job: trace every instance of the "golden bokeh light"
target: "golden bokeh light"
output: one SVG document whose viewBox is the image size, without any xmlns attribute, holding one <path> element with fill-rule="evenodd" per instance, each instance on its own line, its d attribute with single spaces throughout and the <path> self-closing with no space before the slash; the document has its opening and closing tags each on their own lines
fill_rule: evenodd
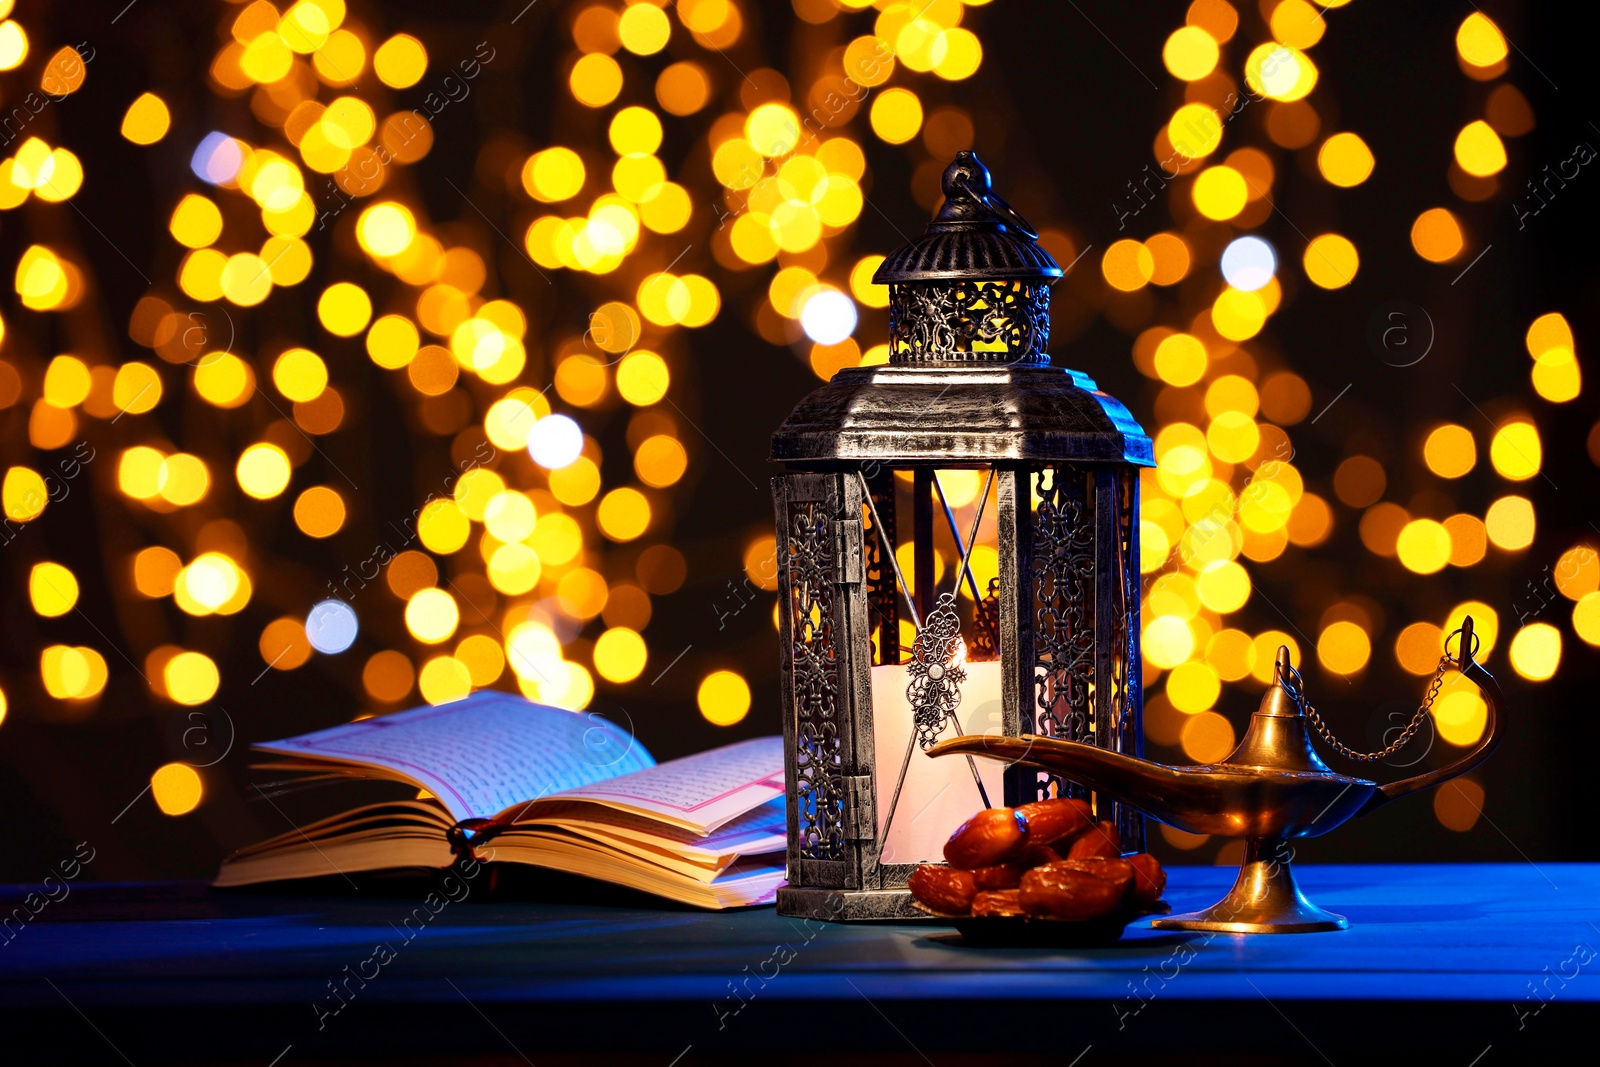
<svg viewBox="0 0 1600 1067">
<path fill-rule="evenodd" d="M 1455 258 L 1463 248 L 1464 238 L 1459 222 L 1451 212 L 1444 208 L 1432 208 L 1421 213 L 1414 222 L 1411 231 L 1411 243 L 1418 255 L 1431 262 L 1442 263 Z"/>
<path fill-rule="evenodd" d="M 1203 711 L 1197 714 L 1188 716 L 1182 727 L 1180 742 L 1183 751 L 1188 758 L 1199 764 L 1207 764 L 1220 761 L 1231 752 L 1235 744 L 1234 730 L 1227 718 L 1213 711 Z"/>
<path fill-rule="evenodd" d="M 1442 524 L 1430 519 L 1413 519 L 1400 530 L 1395 547 L 1397 558 L 1405 568 L 1419 574 L 1432 574 L 1442 570 L 1451 559 L 1452 545 L 1449 530 Z"/>
<path fill-rule="evenodd" d="M 1151 280 L 1155 265 L 1153 256 L 1143 242 L 1130 239 L 1121 239 L 1109 246 L 1102 257 L 1101 268 L 1105 279 L 1112 287 L 1125 292 L 1140 289 Z"/>
<path fill-rule="evenodd" d="M 417 640 L 430 644 L 438 644 L 448 639 L 455 633 L 460 621 L 459 607 L 450 593 L 437 587 L 418 590 L 407 600 L 404 615 L 407 628 Z"/>
<path fill-rule="evenodd" d="M 1487 707 L 1481 696 L 1474 690 L 1460 688 L 1455 679 L 1446 683 L 1431 710 L 1434 726 L 1440 738 L 1449 744 L 1460 746 L 1475 744 L 1481 737 L 1486 724 Z"/>
<path fill-rule="evenodd" d="M 166 763 L 155 770 L 150 777 L 151 794 L 160 811 L 165 815 L 174 816 L 184 815 L 196 809 L 203 799 L 203 783 L 197 771 L 186 763 Z"/>
<path fill-rule="evenodd" d="M 1318 72 L 1314 63 L 1299 49 L 1287 44 L 1264 43 L 1258 46 L 1248 54 L 1244 66 L 1245 79 L 1249 87 L 1257 93 L 1274 101 L 1291 102 L 1301 100 L 1311 92 L 1318 80 Z"/>
<path fill-rule="evenodd" d="M 1560 312 L 1548 312 L 1535 318 L 1526 332 L 1525 339 L 1528 354 L 1535 359 L 1553 349 L 1575 350 L 1575 342 L 1570 325 Z"/>
<path fill-rule="evenodd" d="M 874 132 L 883 140 L 891 144 L 903 144 L 915 137 L 922 126 L 923 112 L 921 101 L 913 91 L 901 88 L 892 88 L 879 93 L 870 108 L 871 125 Z"/>
<path fill-rule="evenodd" d="M 349 282 L 338 282 L 328 287 L 320 297 L 317 307 L 318 318 L 329 332 L 342 337 L 350 337 L 364 330 L 371 318 L 372 306 L 369 296 L 361 287 Z"/>
<path fill-rule="evenodd" d="M 171 124 L 170 112 L 164 101 L 154 93 L 146 92 L 138 96 L 128 107 L 123 118 L 120 131 L 123 137 L 136 145 L 149 145 L 157 143 L 166 135 Z"/>
<path fill-rule="evenodd" d="M 1557 590 L 1568 599 L 1576 601 L 1600 589 L 1600 554 L 1588 544 L 1577 544 L 1561 554 L 1552 570 Z"/>
<path fill-rule="evenodd" d="M 167 696 L 177 703 L 190 706 L 204 704 L 215 696 L 220 684 L 220 674 L 215 661 L 205 654 L 197 651 L 182 651 L 167 661 L 163 671 L 163 684 Z"/>
<path fill-rule="evenodd" d="M 314 486 L 303 491 L 296 499 L 293 510 L 296 526 L 309 537 L 321 539 L 333 536 L 345 524 L 346 508 L 343 498 L 336 490 L 325 486 Z"/>
<path fill-rule="evenodd" d="M 1191 82 L 1204 78 L 1216 68 L 1220 54 L 1217 40 L 1201 26 L 1189 25 L 1176 30 L 1167 38 L 1162 51 L 1163 63 L 1174 77 Z"/>
<path fill-rule="evenodd" d="M 363 667 L 362 678 L 363 688 L 373 699 L 387 703 L 396 703 L 405 699 L 410 693 L 415 683 L 415 670 L 409 658 L 403 653 L 393 650 L 383 650 L 372 655 Z"/>
<path fill-rule="evenodd" d="M 54 562 L 34 564 L 29 575 L 29 595 L 35 612 L 44 617 L 50 618 L 64 615 L 75 607 L 79 596 L 79 586 L 75 575 L 66 567 Z"/>
<path fill-rule="evenodd" d="M 409 88 L 421 80 L 426 71 L 428 59 L 426 49 L 418 39 L 408 34 L 396 34 L 379 46 L 373 54 L 373 67 L 380 80 L 389 87 L 398 89 Z"/>
<path fill-rule="evenodd" d="M 1523 550 L 1532 544 L 1536 530 L 1536 514 L 1532 503 L 1525 496 L 1509 495 L 1500 498 L 1491 503 L 1485 515 L 1484 524 L 1488 540 L 1501 549 L 1511 551 Z"/>
<path fill-rule="evenodd" d="M 1493 436 L 1490 446 L 1490 460 L 1496 472 L 1506 479 L 1514 481 L 1525 481 L 1537 475 L 1541 468 L 1543 456 L 1541 439 L 1536 426 L 1532 422 L 1514 421 L 1501 426 Z"/>
<path fill-rule="evenodd" d="M 639 677 L 646 665 L 648 657 L 647 647 L 642 637 L 635 631 L 626 627 L 613 627 L 606 630 L 596 639 L 594 647 L 594 660 L 596 671 L 606 680 L 616 684 L 625 684 Z"/>
<path fill-rule="evenodd" d="M 1427 622 L 1416 622 L 1405 626 L 1395 638 L 1395 655 L 1400 666 L 1409 673 L 1420 676 L 1429 676 L 1434 672 L 1443 653 L 1444 632 L 1437 626 Z"/>
<path fill-rule="evenodd" d="M 1447 829 L 1460 833 L 1468 832 L 1478 823 L 1486 797 L 1483 787 L 1470 777 L 1463 777 L 1451 781 L 1434 793 L 1433 806 L 1436 818 Z"/>
<path fill-rule="evenodd" d="M 1442 524 L 1450 538 L 1450 564 L 1459 567 L 1470 567 L 1481 561 L 1486 555 L 1488 542 L 1487 531 L 1483 521 L 1472 514 L 1460 513 L 1446 518 Z"/>
<path fill-rule="evenodd" d="M 1530 376 L 1531 383 L 1536 393 L 1543 399 L 1553 403 L 1565 403 L 1577 398 L 1582 390 L 1582 377 L 1580 365 L 1574 352 L 1567 348 L 1553 347 L 1540 352 L 1536 358 Z"/>
<path fill-rule="evenodd" d="M 262 630 L 258 643 L 258 649 L 263 663 L 273 669 L 285 671 L 297 669 L 309 660 L 312 650 L 302 620 L 294 617 L 281 617 L 272 621 Z"/>
<path fill-rule="evenodd" d="M 1195 206 L 1205 217 L 1220 221 L 1232 219 L 1242 211 L 1248 199 L 1248 189 L 1242 175 L 1231 167 L 1223 165 L 1209 168 L 1201 172 L 1195 179 L 1192 194 Z"/>
<path fill-rule="evenodd" d="M 1174 113 L 1165 130 L 1168 141 L 1179 154 L 1189 159 L 1197 159 L 1212 154 L 1221 143 L 1223 132 L 1222 120 L 1214 108 L 1204 104 L 1185 104 Z"/>
<path fill-rule="evenodd" d="M 422 667 L 417 677 L 417 687 L 420 695 L 428 704 L 437 705 L 461 699 L 469 695 L 472 689 L 472 679 L 469 667 L 454 656 L 438 656 L 428 660 Z"/>
<path fill-rule="evenodd" d="M 710 97 L 711 85 L 704 68 L 692 61 L 682 61 L 664 68 L 656 81 L 655 92 L 658 103 L 668 112 L 681 117 L 695 113 L 705 106 Z"/>
<path fill-rule="evenodd" d="M 1424 460 L 1431 471 L 1441 477 L 1453 479 L 1462 477 L 1473 469 L 1477 461 L 1476 445 L 1471 432 L 1464 427 L 1454 424 L 1444 424 L 1431 431 L 1425 441 L 1423 448 Z"/>
<path fill-rule="evenodd" d="M 613 490 L 603 496 L 596 510 L 596 521 L 604 535 L 612 540 L 622 542 L 634 540 L 641 536 L 649 526 L 651 515 L 651 507 L 648 499 L 639 491 L 630 487 L 622 487 Z"/>
<path fill-rule="evenodd" d="M 269 499 L 278 495 L 287 487 L 291 471 L 288 454 L 277 445 L 263 442 L 245 447 L 236 465 L 236 476 L 241 489 L 248 495 L 257 499 Z"/>
<path fill-rule="evenodd" d="M 1465 172 L 1476 177 L 1486 177 L 1496 174 L 1506 166 L 1507 158 L 1504 145 L 1498 134 L 1483 120 L 1475 120 L 1463 128 L 1456 137 L 1454 151 L 1456 161 Z"/>
<path fill-rule="evenodd" d="M 1221 680 L 1217 670 L 1204 662 L 1191 660 L 1180 664 L 1168 675 L 1165 687 L 1166 695 L 1176 709 L 1187 714 L 1195 714 L 1207 711 L 1213 707 L 1221 693 Z"/>
<path fill-rule="evenodd" d="M 1497 25 L 1486 15 L 1479 11 L 1475 11 L 1463 20 L 1456 32 L 1456 45 L 1458 53 L 1463 61 L 1475 67 L 1488 68 L 1496 66 L 1504 61 L 1508 54 L 1507 42 Z"/>
<path fill-rule="evenodd" d="M 1330 671 L 1344 675 L 1356 673 L 1365 667 L 1371 655 L 1371 644 L 1369 636 L 1363 628 L 1353 621 L 1334 621 L 1323 629 L 1317 640 L 1317 656 L 1322 665 Z"/>
<path fill-rule="evenodd" d="M 718 726 L 730 726 L 738 723 L 746 717 L 752 702 L 751 691 L 744 677 L 734 671 L 718 670 L 710 673 L 700 682 L 697 693 L 697 704 L 701 714 L 708 722 Z"/>
<path fill-rule="evenodd" d="M 666 46 L 671 34 L 671 23 L 662 9 L 649 3 L 633 3 L 624 10 L 619 20 L 617 32 L 623 46 L 637 55 L 651 55 L 661 51 Z"/>
<path fill-rule="evenodd" d="M 1513 669 L 1524 678 L 1536 681 L 1548 679 L 1554 675 L 1559 665 L 1562 652 L 1562 632 L 1553 625 L 1543 622 L 1535 622 L 1523 627 L 1513 636 L 1510 646 L 1509 656 Z"/>
<path fill-rule="evenodd" d="M 1575 604 L 1572 614 L 1572 622 L 1574 630 L 1581 639 L 1592 646 L 1600 646 L 1600 593 L 1590 593 L 1585 595 Z"/>
<path fill-rule="evenodd" d="M 1354 279 L 1359 267 L 1359 256 L 1353 243 L 1343 236 L 1336 234 L 1325 234 L 1311 239 L 1303 255 L 1303 264 L 1307 277 L 1316 285 L 1325 289 L 1336 289 L 1350 284 Z"/>
</svg>

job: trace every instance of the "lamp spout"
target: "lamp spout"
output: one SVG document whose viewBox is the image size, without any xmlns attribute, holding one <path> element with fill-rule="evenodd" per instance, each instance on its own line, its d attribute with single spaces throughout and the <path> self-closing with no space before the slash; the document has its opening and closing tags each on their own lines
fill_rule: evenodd
<svg viewBox="0 0 1600 1067">
<path fill-rule="evenodd" d="M 1191 802 L 1186 798 L 1196 789 L 1197 780 L 1184 769 L 1136 758 L 1084 743 L 1035 735 L 1015 737 L 971 735 L 941 741 L 929 750 L 930 757 L 960 753 L 1028 766 L 1065 777 L 1090 789 L 1113 796 L 1160 820 L 1176 826 L 1184 825 Z"/>
</svg>

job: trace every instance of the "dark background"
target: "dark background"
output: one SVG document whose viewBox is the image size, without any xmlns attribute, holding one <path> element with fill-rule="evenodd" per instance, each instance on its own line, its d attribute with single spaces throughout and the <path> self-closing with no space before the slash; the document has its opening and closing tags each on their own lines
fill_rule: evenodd
<svg viewBox="0 0 1600 1067">
<path fill-rule="evenodd" d="M 1315 667 L 1306 671 L 1312 698 L 1354 745 L 1389 711 L 1413 708 L 1424 684 L 1393 665 L 1392 643 L 1399 626 L 1476 597 L 1500 611 L 1501 638 L 1490 662 L 1510 701 L 1505 744 L 1478 776 L 1487 794 L 1484 817 L 1465 834 L 1442 829 L 1425 799 L 1402 804 L 1299 850 L 1309 860 L 1592 860 L 1595 651 L 1564 629 L 1564 659 L 1554 680 L 1531 685 L 1510 671 L 1505 652 L 1524 585 L 1580 538 L 1596 535 L 1595 469 L 1585 445 L 1596 415 L 1593 378 L 1577 401 L 1555 407 L 1532 397 L 1522 335 L 1534 315 L 1559 309 L 1573 324 L 1582 363 L 1595 330 L 1596 177 L 1587 170 L 1521 231 L 1508 202 L 1530 173 L 1568 157 L 1578 141 L 1598 146 L 1591 37 L 1550 5 L 1485 4 L 1515 46 L 1506 77 L 1531 100 L 1538 128 L 1512 141 L 1500 195 L 1477 205 L 1456 200 L 1444 176 L 1456 130 L 1480 114 L 1489 87 L 1461 73 L 1452 42 L 1471 4 L 1428 2 L 1340 7 L 1314 51 L 1323 128 L 1359 131 L 1379 159 L 1371 180 L 1339 191 L 1315 177 L 1314 149 L 1274 152 L 1278 213 L 1258 230 L 1280 249 L 1286 290 L 1298 275 L 1299 230 L 1344 232 L 1361 248 L 1362 268 L 1353 286 L 1328 293 L 1303 284 L 1257 340 L 1312 384 L 1314 410 L 1354 383 L 1326 418 L 1290 429 L 1307 487 L 1331 499 L 1331 471 L 1352 452 L 1379 456 L 1400 501 L 1424 485 L 1420 438 L 1435 421 L 1459 421 L 1487 439 L 1461 390 L 1498 416 L 1522 407 L 1538 418 L 1547 473 L 1515 488 L 1535 501 L 1540 526 L 1532 548 L 1428 577 L 1412 575 L 1362 548 L 1350 510 L 1337 505 L 1334 539 L 1249 569 L 1290 623 L 1254 598 L 1239 626 L 1309 630 L 1337 595 L 1364 592 L 1391 611 L 1368 668 L 1353 688 Z M 334 724 L 364 707 L 359 674 L 365 646 L 260 681 L 256 636 L 268 618 L 303 609 L 386 519 L 404 517 L 450 469 L 448 442 L 419 432 L 414 413 L 362 354 L 358 338 L 324 350 L 352 410 L 343 430 L 318 442 L 364 488 L 362 510 L 336 544 L 307 545 L 283 508 L 241 516 L 260 552 L 253 604 L 233 620 L 193 620 L 115 588 L 123 558 L 160 529 L 116 494 L 113 458 L 90 465 L 87 484 L 1 552 L 0 677 L 12 708 L 0 731 L 0 881 L 36 881 L 83 839 L 98 849 L 93 878 L 207 877 L 226 851 L 288 827 L 250 796 L 247 743 Z M 967 14 L 986 51 L 981 72 L 957 86 L 916 79 L 926 102 L 967 106 L 1000 191 L 1028 217 L 1096 248 L 1055 291 L 1055 361 L 1086 370 L 1150 427 L 1155 384 L 1133 370 L 1129 337 L 1100 318 L 1099 252 L 1119 237 L 1112 205 L 1151 157 L 1151 141 L 1182 95 L 1159 58 L 1186 5 L 1000 1 Z M 87 176 L 72 205 L 30 206 L 0 219 L 0 261 L 12 263 L 30 242 L 59 242 L 91 267 L 90 295 L 76 313 L 40 316 L 3 293 L 7 354 L 96 349 L 114 360 L 151 357 L 127 339 L 127 316 L 150 280 L 170 292 L 177 251 L 163 231 L 172 203 L 196 186 L 185 149 L 213 128 L 263 140 L 244 99 L 222 99 L 205 87 L 222 5 L 143 0 L 112 23 L 125 2 L 48 5 L 23 1 L 17 6 L 38 57 L 80 40 L 95 47 L 85 87 L 38 118 L 40 135 L 79 154 Z M 719 268 L 701 243 L 680 266 L 715 278 L 725 310 L 709 328 L 678 336 L 673 397 L 703 433 L 684 432 L 694 460 L 677 492 L 670 537 L 690 565 L 683 589 L 655 601 L 649 670 L 631 687 L 599 686 L 595 707 L 628 720 L 659 759 L 778 729 L 775 637 L 766 600 L 719 626 L 717 606 L 743 574 L 743 544 L 769 520 L 767 436 L 816 380 L 802 357 L 760 340 L 749 324 L 771 269 L 734 273 Z M 574 106 L 559 74 L 573 5 L 543 0 L 510 26 L 521 5 L 352 4 L 351 17 L 384 34 L 405 30 L 426 42 L 434 74 L 487 39 L 498 53 L 407 180 L 433 220 L 495 260 L 489 285 L 529 311 L 531 339 L 581 333 L 585 303 L 557 296 L 452 188 L 452 183 L 516 240 L 533 215 L 525 195 L 507 195 L 502 160 L 546 143 L 603 143 L 607 114 Z M 95 635 L 141 644 L 154 627 L 218 659 L 224 686 L 203 721 L 153 699 L 133 667 Z M 929 212 L 908 194 L 922 147 L 889 148 L 873 139 L 861 114 L 852 129 L 869 154 L 868 197 L 851 253 L 886 252 L 923 227 Z M 239 349 L 315 330 L 312 292 L 352 271 L 351 234 L 336 225 L 306 284 L 251 314 Z M 194 814 L 169 819 L 138 794 L 156 765 L 194 756 L 183 735 L 199 721 L 232 750 L 204 774 L 206 800 Z M 777 0 L 745 5 L 747 29 L 729 62 L 802 69 L 822 35 Z M 69 715 L 41 692 L 37 649 L 56 641 L 102 648 L 112 679 L 94 707 Z M 1490 250 L 1461 282 L 1413 254 L 1406 235 L 1419 210 L 1448 204 Z M 1377 360 L 1364 339 L 1374 309 L 1399 298 L 1426 308 L 1439 334 L 1428 359 L 1401 370 Z M 197 451 L 254 440 L 251 407 L 227 416 L 164 402 L 158 416 L 168 437 Z M 731 730 L 708 726 L 693 709 L 695 681 L 721 665 L 738 666 L 756 689 L 751 715 Z M 79 573 L 83 614 L 42 621 L 27 606 L 26 570 L 47 553 Z M 173 105 L 175 126 L 158 150 L 135 148 L 116 133 L 126 104 L 149 88 Z M 704 142 L 670 127 L 663 160 L 697 194 L 708 183 Z M 611 442 L 607 463 L 626 464 L 625 411 L 585 415 L 586 430 Z M 0 413 L 0 445 L 9 463 L 28 455 L 25 403 Z M 315 792 L 282 801 L 296 821 L 327 813 L 350 795 Z M 1478 475 L 1458 503 L 1478 513 L 1506 484 Z M 83 434 L 109 458 L 129 442 L 87 419 Z M 1241 727 L 1257 696 L 1231 687 L 1220 709 Z M 1140 238 L 1172 224 L 1163 202 L 1130 230 Z M 361 614 L 373 629 L 399 626 L 394 603 Z M 868 314 L 858 335 L 864 347 L 883 338 L 883 313 Z M 697 199 L 689 234 L 703 238 L 716 221 Z M 657 686 L 647 682 L 685 645 L 691 650 Z M 542 387 L 550 369 L 533 357 L 524 380 Z M 869 16 L 849 16 L 841 43 L 870 26 Z M 1255 118 L 1238 141 L 1269 148 Z M 1259 15 L 1245 2 L 1240 15 L 1258 40 Z M 1182 858 L 1210 863 L 1218 842 Z M 719 80 L 723 111 L 737 104 Z"/>
</svg>

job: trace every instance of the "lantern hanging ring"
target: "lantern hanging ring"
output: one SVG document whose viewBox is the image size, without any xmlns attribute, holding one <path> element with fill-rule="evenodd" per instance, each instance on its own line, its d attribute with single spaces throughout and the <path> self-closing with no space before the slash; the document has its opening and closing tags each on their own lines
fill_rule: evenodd
<svg viewBox="0 0 1600 1067">
<path fill-rule="evenodd" d="M 974 189 L 966 173 L 960 173 L 954 178 L 954 183 L 969 196 L 987 210 L 996 220 L 1009 227 L 1030 240 L 1037 240 L 1039 235 L 1030 222 L 1008 203 L 991 191 Z"/>
</svg>

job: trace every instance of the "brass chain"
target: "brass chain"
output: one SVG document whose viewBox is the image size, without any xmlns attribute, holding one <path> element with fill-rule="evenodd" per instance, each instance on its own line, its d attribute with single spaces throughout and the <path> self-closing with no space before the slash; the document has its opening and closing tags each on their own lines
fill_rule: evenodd
<svg viewBox="0 0 1600 1067">
<path fill-rule="evenodd" d="M 1381 760 L 1398 752 L 1413 738 L 1428 715 L 1441 688 L 1445 671 L 1454 665 L 1454 660 L 1447 655 L 1442 655 L 1425 698 L 1398 739 L 1383 750 L 1369 753 L 1357 752 L 1336 739 L 1319 714 L 1302 695 L 1301 701 L 1307 716 L 1323 740 L 1339 754 L 1354 761 L 1369 762 Z"/>
<path fill-rule="evenodd" d="M 1458 658 L 1449 655 L 1449 640 L 1462 634 L 1462 629 L 1458 628 L 1445 638 L 1444 650 L 1424 699 L 1398 739 L 1381 751 L 1369 753 L 1358 752 L 1345 745 L 1336 738 L 1316 710 L 1305 697 L 1298 673 L 1291 666 L 1287 669 L 1292 678 L 1278 678 L 1288 690 L 1291 696 L 1303 709 L 1320 737 L 1339 754 L 1354 761 L 1369 762 L 1380 760 L 1398 752 L 1413 738 L 1428 715 L 1441 689 L 1445 672 L 1459 665 L 1463 670 L 1476 654 L 1480 641 L 1475 633 L 1471 649 L 1458 649 Z"/>
</svg>

